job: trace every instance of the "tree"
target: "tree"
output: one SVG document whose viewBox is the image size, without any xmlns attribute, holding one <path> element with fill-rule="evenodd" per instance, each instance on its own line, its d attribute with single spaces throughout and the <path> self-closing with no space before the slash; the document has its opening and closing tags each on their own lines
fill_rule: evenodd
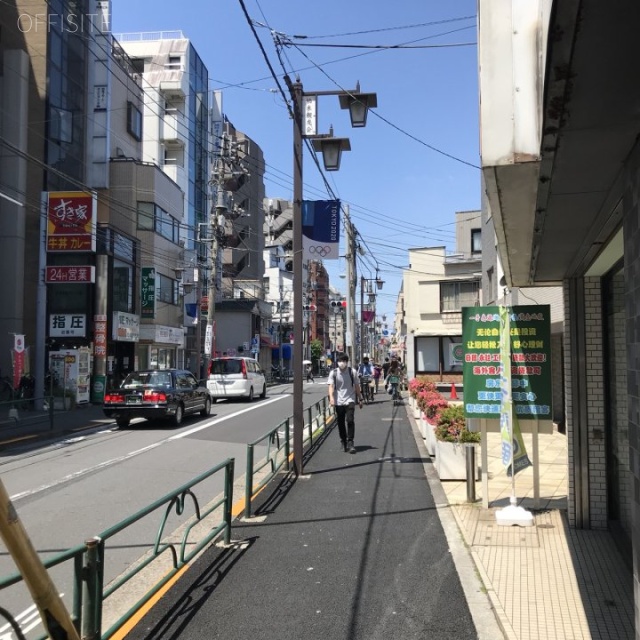
<svg viewBox="0 0 640 640">
<path fill-rule="evenodd" d="M 312 361 L 317 361 L 322 354 L 323 350 L 321 341 L 317 339 L 311 340 L 310 347 L 311 357 Z"/>
</svg>

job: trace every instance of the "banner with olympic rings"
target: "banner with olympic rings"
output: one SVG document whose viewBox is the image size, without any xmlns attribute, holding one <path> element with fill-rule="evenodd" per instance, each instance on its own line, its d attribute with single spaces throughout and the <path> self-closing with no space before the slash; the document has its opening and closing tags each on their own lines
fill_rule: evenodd
<svg viewBox="0 0 640 640">
<path fill-rule="evenodd" d="M 340 200 L 314 201 L 303 200 L 302 206 L 303 256 L 303 261 L 314 260 L 337 260 L 339 256 L 340 226 Z"/>
</svg>

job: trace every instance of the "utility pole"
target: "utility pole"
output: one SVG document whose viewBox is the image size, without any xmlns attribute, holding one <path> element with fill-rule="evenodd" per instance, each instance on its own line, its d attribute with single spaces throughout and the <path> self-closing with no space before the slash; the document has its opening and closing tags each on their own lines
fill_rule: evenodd
<svg viewBox="0 0 640 640">
<path fill-rule="evenodd" d="M 355 296 L 356 292 L 357 275 L 355 241 L 355 236 L 353 227 L 350 220 L 350 209 L 348 204 L 344 206 L 347 249 L 345 258 L 347 262 L 347 329 L 350 339 L 348 347 L 348 353 L 352 364 L 356 363 L 357 354 L 356 351 L 356 326 L 355 322 L 356 316 Z"/>
<path fill-rule="evenodd" d="M 229 212 L 228 204 L 230 201 L 231 193 L 239 189 L 248 173 L 241 165 L 238 153 L 237 143 L 231 141 L 228 133 L 223 133 L 218 157 L 215 160 L 212 178 L 216 193 L 216 203 L 210 214 L 206 240 L 210 242 L 207 320 L 204 350 L 205 356 L 215 356 L 215 301 L 217 289 L 218 273 L 217 269 L 221 236 L 223 235 L 226 216 Z"/>
</svg>

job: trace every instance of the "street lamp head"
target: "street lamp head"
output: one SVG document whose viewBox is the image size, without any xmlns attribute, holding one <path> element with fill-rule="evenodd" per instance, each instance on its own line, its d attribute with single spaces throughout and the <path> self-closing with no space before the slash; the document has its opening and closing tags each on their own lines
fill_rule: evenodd
<svg viewBox="0 0 640 640">
<path fill-rule="evenodd" d="M 342 109 L 349 109 L 351 122 L 352 127 L 357 128 L 366 126 L 367 117 L 369 108 L 377 108 L 377 94 L 373 93 L 359 93 L 359 82 L 356 91 L 357 92 L 342 94 L 339 97 L 340 105 Z"/>
<path fill-rule="evenodd" d="M 384 281 L 380 279 L 376 279 L 376 282 L 378 290 L 381 290 L 383 287 Z"/>
<path fill-rule="evenodd" d="M 342 151 L 351 151 L 350 142 L 348 138 L 325 137 L 312 140 L 313 149 L 317 152 L 322 152 L 324 167 L 326 171 L 337 171 L 340 167 L 341 157 Z"/>
</svg>

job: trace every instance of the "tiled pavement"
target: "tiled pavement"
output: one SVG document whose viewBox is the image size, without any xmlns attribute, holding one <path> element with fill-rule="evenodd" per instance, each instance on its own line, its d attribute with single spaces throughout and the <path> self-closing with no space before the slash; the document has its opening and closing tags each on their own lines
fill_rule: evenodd
<svg viewBox="0 0 640 640">
<path fill-rule="evenodd" d="M 549 435 L 539 435 L 540 489 L 540 508 L 533 511 L 533 475 L 531 467 L 517 474 L 515 493 L 520 504 L 534 513 L 533 527 L 497 526 L 494 511 L 508 505 L 512 489 L 501 460 L 500 434 L 488 433 L 489 509 L 482 509 L 482 483 L 476 485 L 476 503 L 468 504 L 466 482 L 446 481 L 441 482 L 452 511 L 485 585 L 506 638 L 510 640 L 634 639 L 634 603 L 631 571 L 608 532 L 570 529 L 567 523 L 567 436 L 555 431 Z M 531 436 L 524 434 L 527 450 L 531 452 Z"/>
</svg>

